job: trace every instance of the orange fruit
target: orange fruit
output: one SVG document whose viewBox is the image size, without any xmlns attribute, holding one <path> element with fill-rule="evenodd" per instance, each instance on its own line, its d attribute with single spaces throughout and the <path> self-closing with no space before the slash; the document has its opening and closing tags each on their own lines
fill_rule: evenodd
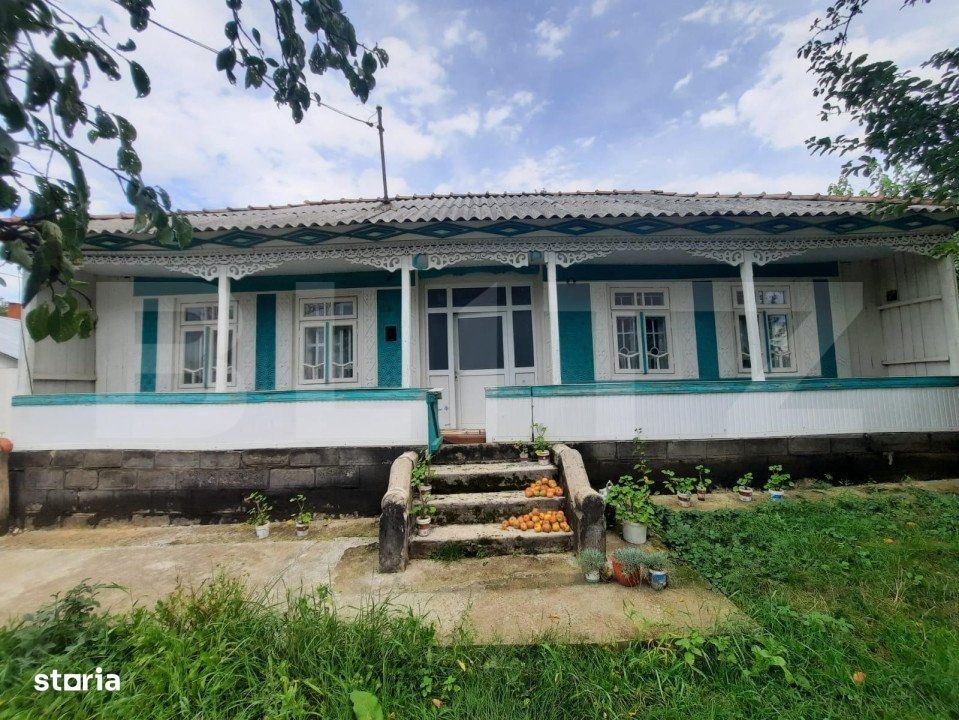
<svg viewBox="0 0 959 720">
<path fill-rule="evenodd" d="M 532 489 L 528 488 L 524 491 L 525 496 L 528 497 L 532 497 L 533 493 Z"/>
<path fill-rule="evenodd" d="M 563 489 L 560 487 L 556 487 L 558 488 L 555 488 L 554 492 L 557 497 L 559 497 L 563 495 Z"/>
<path fill-rule="evenodd" d="M 560 528 L 565 532 L 569 532 L 571 528 L 570 527 L 567 522 L 563 522 L 560 524 Z"/>
<path fill-rule="evenodd" d="M 508 520 L 504 520 L 502 523 L 502 528 L 503 530 L 507 530 L 509 528 L 509 524 Z"/>
<path fill-rule="evenodd" d="M 538 533 L 542 533 L 542 526 L 539 522 L 534 525 L 534 531 Z"/>
<path fill-rule="evenodd" d="M 550 479 L 548 482 L 549 487 L 553 488 L 557 487 L 557 483 L 554 479 Z"/>
<path fill-rule="evenodd" d="M 551 527 L 549 523 L 544 523 L 542 526 L 542 532 L 547 533 L 551 532 Z"/>
<path fill-rule="evenodd" d="M 522 532 L 527 530 L 527 523 L 524 521 L 519 523 L 519 528 Z"/>
<path fill-rule="evenodd" d="M 552 526 L 552 531 L 555 532 L 559 532 L 560 528 L 559 524 L 554 522 Z"/>
</svg>

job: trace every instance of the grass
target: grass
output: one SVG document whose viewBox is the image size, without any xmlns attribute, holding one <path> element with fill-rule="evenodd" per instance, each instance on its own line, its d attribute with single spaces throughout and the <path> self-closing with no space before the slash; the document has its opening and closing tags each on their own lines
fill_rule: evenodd
<svg viewBox="0 0 959 720">
<path fill-rule="evenodd" d="M 222 577 L 196 593 L 183 591 L 152 609 L 110 618 L 97 613 L 93 588 L 81 586 L 25 623 L 0 631 L 0 718 L 354 718 L 349 694 L 363 690 L 377 695 L 387 718 L 772 718 L 956 718 L 959 694 L 959 497 L 912 492 L 901 495 L 851 496 L 828 501 L 766 504 L 752 511 L 705 513 L 662 512 L 662 537 L 680 559 L 708 578 L 755 619 L 757 629 L 748 633 L 676 636 L 652 645 L 635 643 L 620 647 L 570 646 L 548 641 L 529 647 L 474 647 L 466 640 L 439 647 L 430 629 L 414 617 L 373 606 L 351 620 L 332 612 L 323 589 L 278 608 L 246 594 L 235 581 Z M 90 671 L 97 665 L 122 677 L 120 693 L 35 693 L 32 676 L 38 670 Z M 862 684 L 852 681 L 855 672 L 866 673 Z"/>
</svg>

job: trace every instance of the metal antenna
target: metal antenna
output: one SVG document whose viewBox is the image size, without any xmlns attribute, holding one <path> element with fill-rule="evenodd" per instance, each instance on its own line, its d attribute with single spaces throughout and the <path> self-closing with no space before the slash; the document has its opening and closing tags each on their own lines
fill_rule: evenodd
<svg viewBox="0 0 959 720">
<path fill-rule="evenodd" d="M 377 119 L 377 128 L 379 135 L 383 189 L 383 203 L 389 203 L 389 198 L 387 184 L 384 138 L 384 129 L 382 121 L 382 106 L 376 105 Z"/>
</svg>

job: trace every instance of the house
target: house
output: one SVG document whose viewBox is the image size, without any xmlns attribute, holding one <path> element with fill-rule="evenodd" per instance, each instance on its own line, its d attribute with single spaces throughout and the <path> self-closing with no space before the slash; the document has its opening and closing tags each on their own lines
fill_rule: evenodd
<svg viewBox="0 0 959 720">
<path fill-rule="evenodd" d="M 639 431 L 653 456 L 680 462 L 706 458 L 732 468 L 785 459 L 804 471 L 861 475 L 955 473 L 959 426 L 959 306 L 954 263 L 934 256 L 933 249 L 959 227 L 959 218 L 932 205 L 914 204 L 895 217 L 876 217 L 868 200 L 852 197 L 599 191 L 595 192 L 439 195 L 334 201 L 190 212 L 196 239 L 186 250 L 164 248 L 133 232 L 130 214 L 94 219 L 84 265 L 99 322 L 92 338 L 62 344 L 26 342 L 14 409 L 14 512 L 43 515 L 151 508 L 207 514 L 251 489 L 312 489 L 328 508 L 375 513 L 386 482 L 389 461 L 411 446 L 437 446 L 443 429 L 483 429 L 490 443 L 529 439 L 531 422 L 548 426 L 548 436 L 580 447 L 594 485 L 630 466 L 631 440 Z"/>
</svg>

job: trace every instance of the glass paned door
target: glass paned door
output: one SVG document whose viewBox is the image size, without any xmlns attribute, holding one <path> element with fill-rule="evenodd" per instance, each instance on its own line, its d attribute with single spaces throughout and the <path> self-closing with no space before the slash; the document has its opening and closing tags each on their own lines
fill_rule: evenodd
<svg viewBox="0 0 959 720">
<path fill-rule="evenodd" d="M 505 385 L 507 376 L 506 332 L 506 312 L 489 313 L 468 313 L 454 315 L 455 331 L 455 376 L 457 403 L 457 425 L 462 428 L 482 428 L 485 422 L 485 388 Z"/>
</svg>

